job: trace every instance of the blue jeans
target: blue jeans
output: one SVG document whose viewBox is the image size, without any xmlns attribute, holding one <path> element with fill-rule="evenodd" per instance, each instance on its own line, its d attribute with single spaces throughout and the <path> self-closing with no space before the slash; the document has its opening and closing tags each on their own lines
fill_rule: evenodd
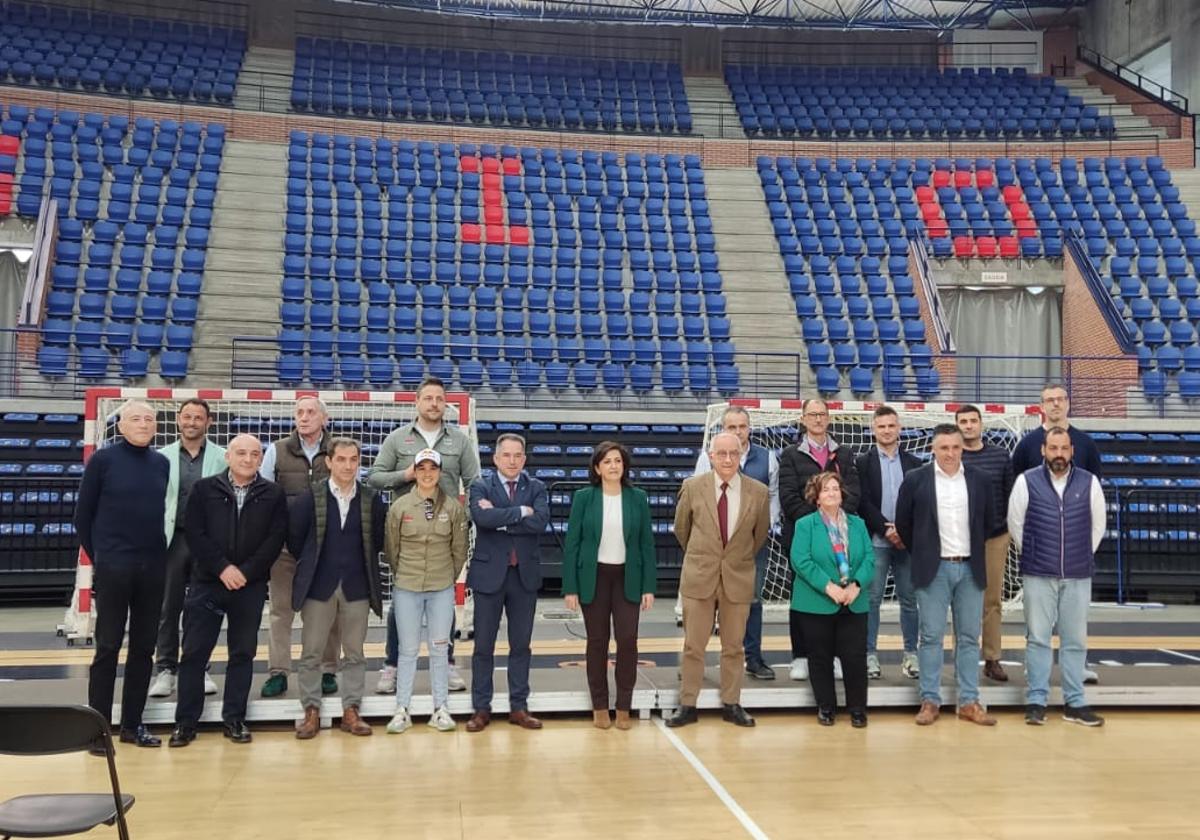
<svg viewBox="0 0 1200 840">
<path fill-rule="evenodd" d="M 386 635 L 384 664 L 395 668 L 397 665 L 399 645 L 395 621 L 393 619 L 393 606 L 389 604 L 385 613 Z M 453 665 L 455 661 L 454 652 L 454 641 L 456 622 L 456 616 L 452 627 L 449 644 L 448 655 L 449 664 Z"/>
<path fill-rule="evenodd" d="M 952 620 L 955 639 L 955 672 L 957 684 L 957 703 L 960 707 L 979 701 L 979 659 L 984 589 L 978 585 L 967 562 L 953 562 L 942 560 L 934 578 L 927 586 L 916 589 L 920 626 L 918 658 L 920 672 L 919 683 L 921 699 L 941 704 L 940 679 L 944 658 L 943 645 L 948 611 L 952 610 Z"/>
<path fill-rule="evenodd" d="M 1025 666 L 1027 683 L 1026 702 L 1032 705 L 1047 705 L 1053 656 L 1051 641 L 1056 624 L 1060 641 L 1059 661 L 1064 701 L 1067 706 L 1085 706 L 1084 675 L 1087 645 L 1087 617 L 1091 594 L 1091 578 L 1068 579 L 1023 575 L 1023 602 L 1027 628 Z"/>
<path fill-rule="evenodd" d="M 762 651 L 762 639 L 763 609 L 761 594 L 765 579 L 765 575 L 768 559 L 768 552 L 765 548 L 755 556 L 756 573 L 755 578 L 754 599 L 751 604 L 743 641 L 745 662 L 749 665 L 756 665 L 764 663 Z"/>
<path fill-rule="evenodd" d="M 900 624 L 905 654 L 917 651 L 918 635 L 918 611 L 916 598 L 911 579 L 911 562 L 908 551 L 889 546 L 885 547 L 873 546 L 875 557 L 875 569 L 869 595 L 869 612 L 867 634 L 867 653 L 872 654 L 877 653 L 877 641 L 880 622 L 880 609 L 890 568 L 895 581 L 895 588 L 900 607 Z"/>
<path fill-rule="evenodd" d="M 398 639 L 397 684 L 397 707 L 410 707 L 424 619 L 427 630 L 433 706 L 435 710 L 446 704 L 448 693 L 448 645 L 453 621 L 455 601 L 455 587 L 451 586 L 442 590 L 426 592 L 393 589 L 393 613 Z"/>
</svg>

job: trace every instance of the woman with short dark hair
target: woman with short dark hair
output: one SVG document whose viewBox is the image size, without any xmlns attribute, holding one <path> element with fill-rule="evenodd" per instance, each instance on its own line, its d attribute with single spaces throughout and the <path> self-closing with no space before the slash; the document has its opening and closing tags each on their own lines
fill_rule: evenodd
<svg viewBox="0 0 1200 840">
<path fill-rule="evenodd" d="M 817 509 L 797 521 L 789 556 L 795 573 L 790 610 L 802 628 L 809 648 L 809 678 L 818 708 L 818 721 L 825 726 L 834 724 L 836 703 L 833 657 L 841 658 L 847 705 L 853 727 L 866 727 L 867 686 L 866 647 L 870 584 L 874 573 L 874 556 L 865 521 L 843 510 L 843 480 L 838 473 L 824 471 L 812 477 L 805 487 L 805 499 Z"/>
<path fill-rule="evenodd" d="M 647 493 L 629 484 L 630 455 L 622 444 L 606 440 L 595 447 L 589 466 L 589 485 L 574 494 L 563 551 L 563 591 L 567 607 L 573 611 L 582 608 L 587 636 L 586 668 L 596 728 L 607 729 L 612 725 L 609 717 L 608 654 L 610 635 L 616 636 L 616 728 L 629 730 L 633 687 L 636 680 L 639 609 L 646 610 L 652 606 L 656 587 L 656 558 Z"/>
</svg>

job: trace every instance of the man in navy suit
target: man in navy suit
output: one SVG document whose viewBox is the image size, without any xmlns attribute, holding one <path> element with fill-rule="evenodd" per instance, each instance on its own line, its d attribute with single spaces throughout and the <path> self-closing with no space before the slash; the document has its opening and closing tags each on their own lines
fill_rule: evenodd
<svg viewBox="0 0 1200 840">
<path fill-rule="evenodd" d="M 979 702 L 979 660 L 983 602 L 986 580 L 985 541 L 993 530 L 994 510 L 989 479 L 980 471 L 962 464 L 963 436 L 954 424 L 940 424 L 933 430 L 932 462 L 908 473 L 902 481 L 896 502 L 895 528 L 910 553 L 912 581 L 916 591 L 919 617 L 919 683 L 922 703 L 916 718 L 917 725 L 930 725 L 938 719 L 941 701 L 940 678 L 944 660 L 943 643 L 948 611 L 953 610 L 958 718 L 987 727 L 996 723 Z"/>
<path fill-rule="evenodd" d="M 502 613 L 507 617 L 509 650 L 507 675 L 510 701 L 509 723 L 528 729 L 540 729 L 543 723 L 528 712 L 530 645 L 538 593 L 542 581 L 538 546 L 539 538 L 549 522 L 549 502 L 545 484 L 523 472 L 526 459 L 525 439 L 518 434 L 505 433 L 498 437 L 493 456 L 496 472 L 471 484 L 469 495 L 469 513 L 476 527 L 476 541 L 467 579 L 475 600 L 475 645 L 471 660 L 473 714 L 467 724 L 467 732 L 480 732 L 490 723 L 493 688 L 494 649 Z"/>
</svg>

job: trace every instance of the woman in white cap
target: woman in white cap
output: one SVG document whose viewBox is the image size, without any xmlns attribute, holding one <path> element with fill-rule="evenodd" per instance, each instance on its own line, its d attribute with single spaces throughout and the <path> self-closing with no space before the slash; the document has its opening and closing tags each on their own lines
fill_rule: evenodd
<svg viewBox="0 0 1200 840">
<path fill-rule="evenodd" d="M 441 731 L 452 731 L 456 725 L 447 708 L 448 682 L 448 647 L 455 607 L 455 583 L 467 559 L 468 519 L 458 500 L 444 493 L 438 486 L 441 470 L 441 455 L 433 449 L 423 449 L 414 458 L 415 483 L 412 490 L 394 500 L 387 515 L 385 553 L 393 574 L 393 614 L 399 639 L 399 655 L 397 673 L 397 709 L 386 730 L 390 734 L 400 734 L 413 725 L 409 713 L 423 624 L 427 632 L 434 713 L 428 724 Z"/>
</svg>

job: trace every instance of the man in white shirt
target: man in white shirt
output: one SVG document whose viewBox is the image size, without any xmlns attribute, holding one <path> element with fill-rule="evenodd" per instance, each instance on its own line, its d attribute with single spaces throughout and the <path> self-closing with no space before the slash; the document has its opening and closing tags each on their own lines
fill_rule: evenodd
<svg viewBox="0 0 1200 840">
<path fill-rule="evenodd" d="M 989 727 L 996 722 L 979 702 L 979 655 L 984 591 L 986 587 L 985 540 L 993 528 L 994 511 L 989 483 L 983 474 L 962 464 L 963 437 L 954 424 L 940 424 L 933 430 L 933 462 L 906 474 L 897 495 L 895 526 L 904 545 L 909 548 L 918 607 L 920 633 L 918 648 L 921 707 L 916 717 L 917 725 L 929 725 L 937 720 L 941 703 L 940 678 L 944 659 L 943 642 L 948 612 L 953 611 L 958 718 Z"/>
<path fill-rule="evenodd" d="M 1084 689 L 1087 640 L 1087 612 L 1090 601 L 1095 551 L 1105 535 L 1106 507 L 1099 479 L 1083 468 L 1071 465 L 1074 453 L 1069 429 L 1056 425 L 1046 429 L 1042 452 L 1044 463 L 1021 474 L 1015 480 L 1008 508 L 1009 531 L 1020 556 L 1026 624 L 1026 724 L 1044 725 L 1053 655 L 1051 640 L 1056 626 L 1060 640 L 1059 658 L 1064 700 L 1064 720 L 1086 726 L 1100 727 L 1105 721 L 1086 704 Z"/>
</svg>

